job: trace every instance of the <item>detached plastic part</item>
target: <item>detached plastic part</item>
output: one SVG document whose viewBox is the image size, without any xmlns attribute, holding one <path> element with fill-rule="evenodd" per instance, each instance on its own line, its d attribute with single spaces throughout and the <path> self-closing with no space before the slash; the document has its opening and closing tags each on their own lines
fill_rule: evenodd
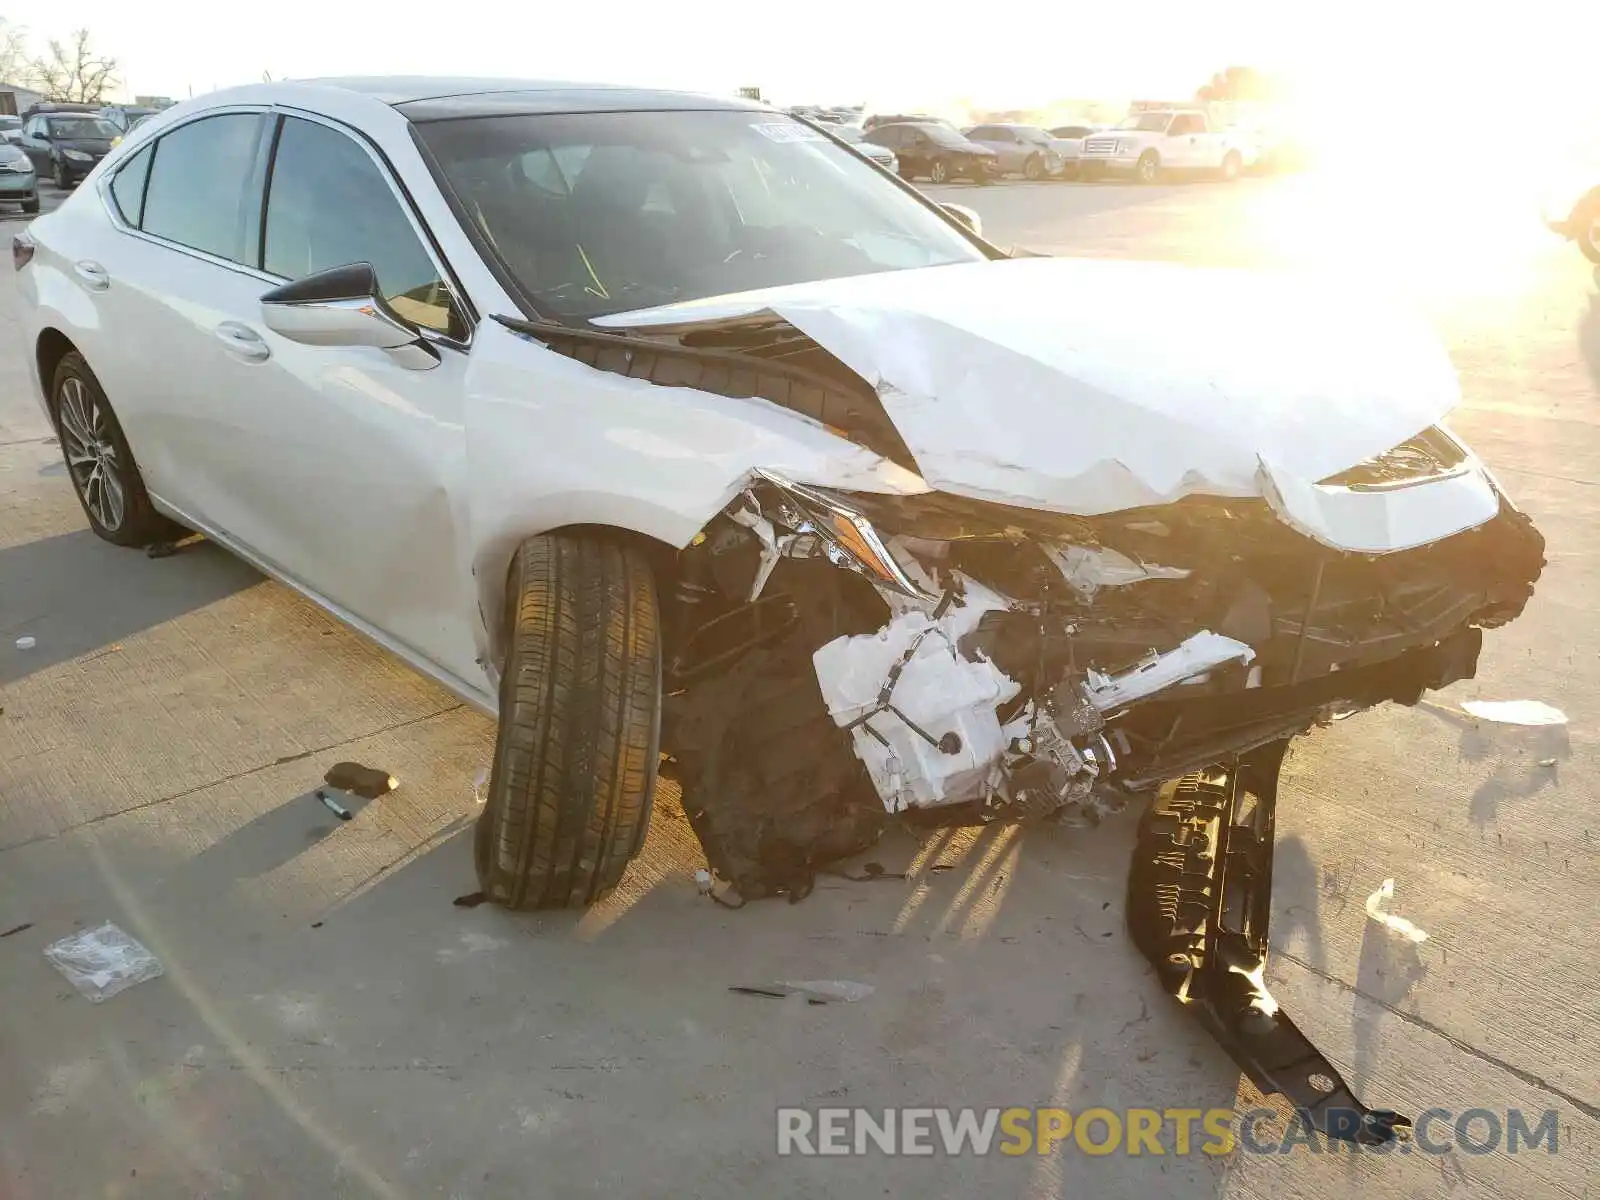
<svg viewBox="0 0 1600 1200">
<path fill-rule="evenodd" d="M 55 942 L 45 948 L 44 955 L 72 984 L 77 991 L 93 1002 L 100 1003 L 137 984 L 164 975 L 164 966 L 148 949 L 114 924 L 107 922 L 93 929 L 85 930 Z"/>
<path fill-rule="evenodd" d="M 1209 1029 L 1258 1089 L 1287 1098 L 1312 1126 L 1331 1138 L 1367 1144 L 1390 1143 L 1411 1127 L 1411 1120 L 1392 1111 L 1365 1107 L 1333 1066 L 1282 1011 L 1265 986 L 1276 796 L 1286 739 L 1263 745 L 1230 765 L 1201 771 L 1164 786 L 1141 822 L 1128 887 L 1127 918 L 1132 939 L 1154 966 L 1164 987 Z"/>
</svg>

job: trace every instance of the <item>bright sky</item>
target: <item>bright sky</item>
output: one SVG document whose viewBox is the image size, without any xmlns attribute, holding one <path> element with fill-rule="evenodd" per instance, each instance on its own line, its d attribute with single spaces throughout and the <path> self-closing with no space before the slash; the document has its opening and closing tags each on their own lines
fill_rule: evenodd
<svg viewBox="0 0 1600 1200">
<path fill-rule="evenodd" d="M 1425 137 L 1427 121 L 1473 121 L 1472 111 L 1447 112 L 1450 102 L 1523 114 L 1547 105 L 1600 107 L 1592 57 L 1600 36 L 1600 4 L 1590 0 L 1519 0 L 1513 5 L 1431 0 L 1349 0 L 1311 5 L 1293 0 L 1150 0 L 1096 8 L 1018 0 L 1004 6 L 873 4 L 850 0 L 813 0 L 801 7 L 708 0 L 695 4 L 634 0 L 571 4 L 428 4 L 395 0 L 379 6 L 318 0 L 273 0 L 271 4 L 172 8 L 117 0 L 15 0 L 0 13 L 29 31 L 37 50 L 46 38 L 86 26 L 100 49 L 121 60 L 127 92 L 185 96 L 237 83 L 331 74 L 466 74 L 630 82 L 724 93 L 750 83 L 779 103 L 866 103 L 877 108 L 954 105 L 1020 107 L 1068 97 L 1187 96 L 1213 72 L 1231 63 L 1291 74 L 1322 104 L 1379 96 L 1427 107 L 1402 119 L 1397 136 Z"/>
</svg>

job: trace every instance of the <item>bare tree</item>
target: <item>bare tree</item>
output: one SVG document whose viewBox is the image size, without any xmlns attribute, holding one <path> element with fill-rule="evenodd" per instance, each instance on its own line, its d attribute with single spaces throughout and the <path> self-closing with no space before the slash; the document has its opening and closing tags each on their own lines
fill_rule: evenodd
<svg viewBox="0 0 1600 1200">
<path fill-rule="evenodd" d="M 116 60 L 99 54 L 92 48 L 88 30 L 78 30 L 65 42 L 50 40 L 47 55 L 33 59 L 31 63 L 33 82 L 50 100 L 94 103 L 105 101 L 118 82 Z"/>
<path fill-rule="evenodd" d="M 28 59 L 26 41 L 26 31 L 0 17 L 0 82 L 23 84 L 31 73 L 31 64 Z"/>
</svg>

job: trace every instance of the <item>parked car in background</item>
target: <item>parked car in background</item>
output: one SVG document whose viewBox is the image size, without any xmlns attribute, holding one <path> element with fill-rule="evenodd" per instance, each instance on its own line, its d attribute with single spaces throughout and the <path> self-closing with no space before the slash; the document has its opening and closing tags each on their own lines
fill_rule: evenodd
<svg viewBox="0 0 1600 1200">
<path fill-rule="evenodd" d="M 867 141 L 888 148 L 898 157 L 900 176 L 909 180 L 924 177 L 935 183 L 943 183 L 955 178 L 964 178 L 979 183 L 989 183 L 999 175 L 998 157 L 993 150 L 972 141 L 950 126 L 931 122 L 879 125 L 865 134 Z"/>
<path fill-rule="evenodd" d="M 46 112 L 33 115 L 25 122 L 20 145 L 32 162 L 39 177 L 50 176 L 59 188 L 71 187 L 87 175 L 110 150 L 119 131 L 92 112 Z"/>
<path fill-rule="evenodd" d="M 0 114 L 0 140 L 13 143 L 20 141 L 23 121 L 18 115 Z"/>
<path fill-rule="evenodd" d="M 31 160 L 21 147 L 8 141 L 0 143 L 0 203 L 19 203 L 24 213 L 36 213 L 41 209 L 37 187 L 37 176 Z"/>
<path fill-rule="evenodd" d="M 1084 137 L 1080 163 L 1086 171 L 1129 173 L 1142 183 L 1153 183 L 1166 172 L 1215 172 L 1231 182 L 1255 161 L 1254 149 L 1244 137 L 1213 129 L 1204 110 L 1151 110 L 1134 113 L 1112 130 Z"/>
<path fill-rule="evenodd" d="M 1056 142 L 1048 132 L 1036 127 L 1018 124 L 999 123 L 976 126 L 965 131 L 968 139 L 995 152 L 1001 174 L 1017 173 L 1029 180 L 1037 181 L 1061 173 L 1065 160 Z"/>
<path fill-rule="evenodd" d="M 1083 139 L 1101 130 L 1100 126 L 1080 123 L 1057 126 L 1049 130 L 1064 161 L 1063 174 L 1068 177 L 1075 177 L 1080 174 Z"/>
<path fill-rule="evenodd" d="M 823 124 L 829 133 L 891 172 L 899 173 L 899 162 L 896 154 L 889 148 L 867 139 L 863 131 L 851 125 L 833 125 Z"/>
<path fill-rule="evenodd" d="M 98 109 L 98 115 L 122 133 L 126 133 L 138 119 L 154 115 L 160 110 L 152 107 L 133 105 L 112 105 Z"/>
<path fill-rule="evenodd" d="M 870 131 L 882 125 L 911 123 L 916 124 L 938 124 L 956 130 L 954 123 L 944 118 L 921 114 L 875 114 L 865 118 L 862 124 L 863 130 Z"/>
</svg>

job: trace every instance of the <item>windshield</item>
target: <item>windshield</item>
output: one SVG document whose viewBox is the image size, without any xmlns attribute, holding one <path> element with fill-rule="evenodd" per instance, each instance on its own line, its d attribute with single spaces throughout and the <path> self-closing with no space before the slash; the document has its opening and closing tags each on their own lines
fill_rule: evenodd
<svg viewBox="0 0 1600 1200">
<path fill-rule="evenodd" d="M 1167 113 L 1149 112 L 1131 116 L 1123 120 L 1116 128 L 1121 129 L 1158 132 L 1164 132 L 1171 120 L 1171 114 Z"/>
<path fill-rule="evenodd" d="M 95 117 L 74 117 L 70 118 L 52 118 L 47 123 L 51 136 L 60 139 L 108 139 L 117 136 L 119 131 L 103 120 Z"/>
<path fill-rule="evenodd" d="M 827 127 L 827 132 L 843 141 L 854 144 L 864 142 L 864 137 L 862 131 L 854 127 L 846 125 L 837 125 Z"/>
<path fill-rule="evenodd" d="M 539 311 L 565 318 L 587 317 L 771 286 L 853 275 L 982 260 L 984 253 L 941 216 L 908 195 L 862 158 L 792 119 L 760 111 L 679 111 L 503 116 L 433 122 L 416 127 L 468 219 Z"/>
</svg>

